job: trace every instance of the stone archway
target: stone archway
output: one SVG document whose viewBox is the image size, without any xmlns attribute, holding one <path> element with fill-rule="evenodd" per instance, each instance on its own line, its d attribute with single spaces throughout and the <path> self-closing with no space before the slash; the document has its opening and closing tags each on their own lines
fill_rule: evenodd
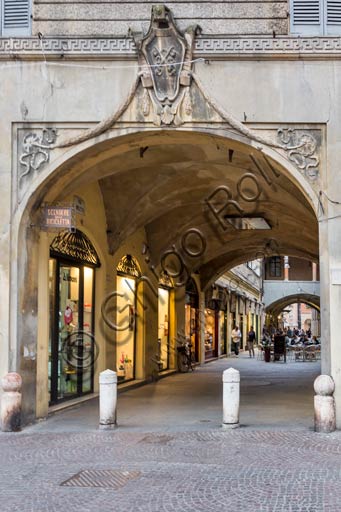
<svg viewBox="0 0 341 512">
<path fill-rule="evenodd" d="M 298 293 L 298 294 L 286 296 L 270 304 L 266 308 L 266 312 L 269 314 L 275 315 L 281 312 L 286 306 L 299 302 L 305 303 L 320 312 L 320 297 L 316 295 L 311 295 L 303 293 Z"/>
<path fill-rule="evenodd" d="M 37 226 L 41 202 L 61 202 L 87 187 L 90 202 L 102 202 L 97 233 L 93 225 L 83 225 L 96 237 L 109 269 L 114 255 L 134 233 L 143 231 L 153 263 L 158 266 L 164 253 L 175 245 L 183 256 L 189 269 L 199 273 L 203 289 L 224 270 L 238 264 L 261 256 L 265 250 L 314 259 L 318 259 L 318 235 L 316 219 L 318 200 L 312 188 L 302 175 L 280 152 L 266 148 L 258 149 L 236 134 L 203 126 L 195 132 L 191 130 L 164 130 L 138 131 L 133 129 L 103 135 L 96 142 L 86 141 L 78 147 L 61 151 L 58 157 L 29 183 L 18 209 L 13 227 L 18 262 L 13 262 L 12 284 L 19 290 L 19 296 L 13 296 L 13 304 L 16 310 L 22 312 L 13 328 L 16 333 L 15 359 L 12 366 L 23 375 L 26 410 L 23 411 L 27 420 L 34 419 L 36 407 L 36 384 L 39 377 L 35 360 L 25 360 L 23 347 L 29 343 L 35 347 L 47 333 L 47 326 L 38 322 L 45 315 L 42 297 L 46 296 L 46 279 L 39 273 L 39 258 L 47 258 L 41 243 L 42 236 Z M 237 219 L 263 219 L 270 229 L 238 229 L 232 225 Z M 314 227 L 298 245 L 287 239 L 288 229 L 298 234 L 307 223 Z M 199 254 L 197 243 L 204 240 L 205 250 Z M 92 198 L 89 189 L 96 189 L 96 199 Z M 285 204 L 291 207 L 286 212 Z"/>
</svg>

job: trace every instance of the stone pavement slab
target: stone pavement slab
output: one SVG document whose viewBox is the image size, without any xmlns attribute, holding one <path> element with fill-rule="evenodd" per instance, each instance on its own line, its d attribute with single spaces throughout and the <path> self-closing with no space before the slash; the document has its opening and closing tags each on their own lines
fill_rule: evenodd
<svg viewBox="0 0 341 512">
<path fill-rule="evenodd" d="M 95 511 L 136 512 L 222 511 L 271 512 L 339 512 L 341 500 L 341 432 L 328 435 L 297 431 L 254 431 L 248 427 L 232 431 L 217 430 L 173 433 L 109 432 L 56 433 L 0 435 L 1 465 L 0 496 L 0 511 L 5 512 Z M 137 476 L 118 488 L 106 487 L 92 487 L 89 479 L 87 487 L 68 487 L 61 484 L 81 471 L 98 471 L 134 472 Z"/>
<path fill-rule="evenodd" d="M 319 370 L 319 363 L 268 364 L 242 356 L 237 359 L 221 360 L 197 369 L 193 374 L 177 375 L 119 395 L 119 427 L 113 431 L 97 430 L 98 406 L 95 400 L 55 415 L 47 421 L 32 426 L 17 434 L 0 434 L 0 512 L 183 512 L 341 512 L 341 433 L 319 434 L 312 431 L 312 383 Z M 240 369 L 242 379 L 242 399 L 241 428 L 231 431 L 221 429 L 221 372 L 230 366 Z"/>
<path fill-rule="evenodd" d="M 219 428 L 222 420 L 222 374 L 225 369 L 232 366 L 241 372 L 241 409 L 240 420 L 242 424 L 256 428 L 305 429 L 313 427 L 313 381 L 320 372 L 319 362 L 309 363 L 267 363 L 250 358 L 242 353 L 239 358 L 222 359 L 199 367 L 192 373 L 172 375 L 155 383 L 120 393 L 118 397 L 118 422 L 120 429 L 139 431 L 180 431 Z M 50 417 L 47 422 L 42 422 L 29 428 L 29 432 L 95 431 L 98 426 L 98 398 L 58 413 Z"/>
</svg>

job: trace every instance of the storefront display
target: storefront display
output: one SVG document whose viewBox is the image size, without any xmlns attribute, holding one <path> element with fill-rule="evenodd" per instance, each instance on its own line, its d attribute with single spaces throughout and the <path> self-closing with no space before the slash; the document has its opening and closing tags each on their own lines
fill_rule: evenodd
<svg viewBox="0 0 341 512">
<path fill-rule="evenodd" d="M 227 333 L 227 317 L 225 312 L 223 311 L 219 311 L 219 330 L 220 350 L 220 355 L 222 355 L 226 354 L 227 350 L 227 337 L 226 339 Z"/>
<path fill-rule="evenodd" d="M 127 381 L 135 378 L 135 363 L 136 341 L 136 324 L 135 320 L 136 310 L 136 280 L 141 274 L 136 259 L 130 255 L 126 255 L 120 261 L 117 267 L 117 293 L 116 316 L 116 323 L 118 327 L 116 334 L 116 350 L 117 372 L 118 381 Z"/>
<path fill-rule="evenodd" d="M 169 369 L 169 302 L 169 290 L 164 288 L 159 287 L 158 292 L 158 332 L 159 352 L 158 356 L 159 364 L 159 370 L 161 371 Z"/>
<path fill-rule="evenodd" d="M 194 355 L 196 363 L 199 361 L 199 296 L 196 285 L 192 277 L 187 283 L 186 287 L 185 306 L 185 333 L 186 339 L 190 341 L 192 346 L 192 352 Z"/>
<path fill-rule="evenodd" d="M 76 397 L 93 391 L 93 378 L 95 349 L 94 342 L 94 268 L 99 265 L 98 256 L 89 239 L 79 231 L 75 233 L 65 232 L 58 235 L 50 245 L 49 273 L 50 318 L 49 359 L 48 367 L 50 404 Z"/>
<path fill-rule="evenodd" d="M 206 308 L 205 311 L 205 359 L 209 359 L 217 356 L 217 312 L 211 309 Z"/>
</svg>

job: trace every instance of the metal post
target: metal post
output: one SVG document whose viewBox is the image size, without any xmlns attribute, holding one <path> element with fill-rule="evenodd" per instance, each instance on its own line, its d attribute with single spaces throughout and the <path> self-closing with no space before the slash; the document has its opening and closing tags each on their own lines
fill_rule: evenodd
<svg viewBox="0 0 341 512">
<path fill-rule="evenodd" d="M 117 373 L 114 371 L 108 369 L 100 373 L 99 378 L 99 403 L 100 415 L 99 428 L 104 430 L 109 429 L 115 428 L 116 424 L 117 393 Z"/>
</svg>

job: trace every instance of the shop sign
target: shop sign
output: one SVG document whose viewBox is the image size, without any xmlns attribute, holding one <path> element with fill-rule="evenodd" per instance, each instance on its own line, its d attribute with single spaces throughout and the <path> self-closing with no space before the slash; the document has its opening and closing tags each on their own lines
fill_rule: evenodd
<svg viewBox="0 0 341 512">
<path fill-rule="evenodd" d="M 43 216 L 42 227 L 49 229 L 68 229 L 70 230 L 75 229 L 74 219 L 73 212 L 73 207 L 68 206 L 64 207 L 60 206 L 44 206 L 43 211 Z"/>
</svg>

